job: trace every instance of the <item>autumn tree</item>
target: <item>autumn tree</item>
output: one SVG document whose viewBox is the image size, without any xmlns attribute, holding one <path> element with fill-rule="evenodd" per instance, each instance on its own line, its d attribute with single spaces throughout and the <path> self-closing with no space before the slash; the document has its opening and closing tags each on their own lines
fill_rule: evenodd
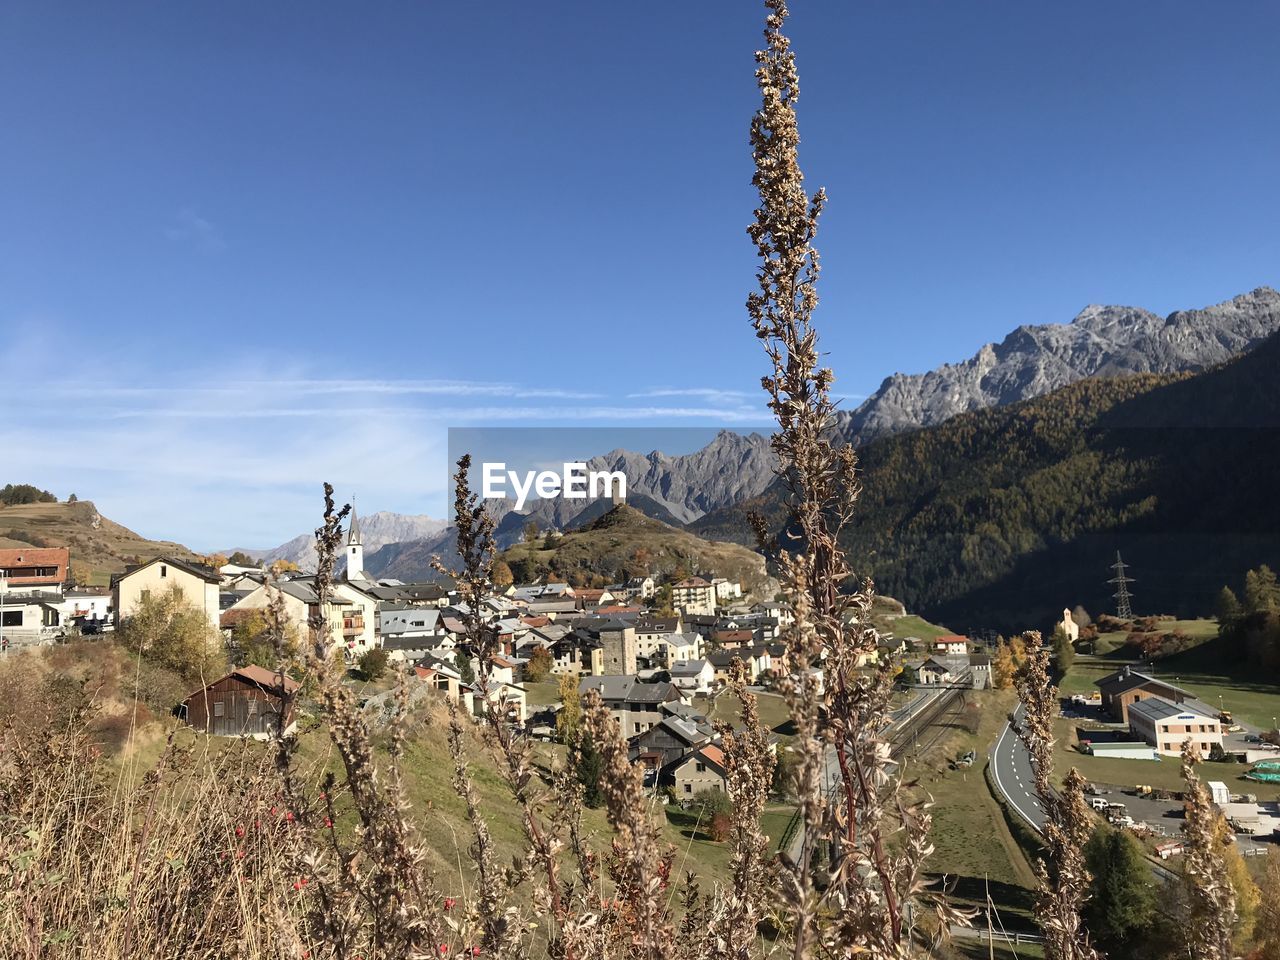
<svg viewBox="0 0 1280 960">
<path fill-rule="evenodd" d="M 91 568 L 82 563 L 78 562 L 72 562 L 69 566 L 68 576 L 71 583 L 76 586 L 84 586 L 88 585 L 91 578 Z"/>
<path fill-rule="evenodd" d="M 1049 680 L 1047 651 L 1043 648 L 1039 633 L 1026 634 L 1024 663 L 1016 670 L 1015 683 L 1024 714 L 1012 724 L 1015 733 L 1027 750 L 1031 763 L 1035 792 L 1046 818 L 1042 830 L 1048 860 L 1040 859 L 1035 866 L 1039 881 L 1034 914 L 1045 936 L 1045 955 L 1048 960 L 1098 960 L 1099 955 L 1092 945 L 1081 916 L 1092 880 L 1083 854 L 1090 835 L 1090 819 L 1083 792 L 1084 779 L 1074 767 L 1068 772 L 1059 791 L 1053 787 L 1054 721 L 1058 711 L 1058 690 Z"/>
<path fill-rule="evenodd" d="M 1280 587 L 1277 583 L 1277 577 L 1270 567 L 1265 564 L 1256 569 L 1248 571 L 1245 578 L 1244 599 L 1244 610 L 1250 614 L 1272 613 L 1280 609 Z"/>
<path fill-rule="evenodd" d="M 534 683 L 544 682 L 550 674 L 553 664 L 553 659 L 549 651 L 543 647 L 536 647 L 530 655 L 524 671 L 526 681 Z"/>
<path fill-rule="evenodd" d="M 493 584 L 496 588 L 503 589 L 511 586 L 514 582 L 514 577 L 512 569 L 504 560 L 498 559 L 493 562 L 491 575 Z"/>
<path fill-rule="evenodd" d="M 1219 816 L 1216 840 L 1225 869 L 1226 875 L 1235 897 L 1236 914 L 1232 937 L 1233 948 L 1238 953 L 1252 941 L 1259 907 L 1260 894 L 1232 833 L 1231 828 L 1224 817 Z"/>
<path fill-rule="evenodd" d="M 1008 689 L 1012 686 L 1017 669 L 1026 661 L 1026 648 L 1022 637 L 1014 637 L 1006 641 L 1002 639 L 997 645 L 992 661 L 992 686 L 997 689 Z"/>
<path fill-rule="evenodd" d="M 300 568 L 296 562 L 283 558 L 279 558 L 272 562 L 269 569 L 273 576 L 278 577 L 282 576 L 286 574 L 299 572 Z"/>
<path fill-rule="evenodd" d="M 1258 960 L 1280 960 L 1280 856 L 1268 856 L 1267 863 L 1260 885 L 1258 909 L 1254 925 L 1254 938 L 1258 951 Z"/>
<path fill-rule="evenodd" d="M 571 672 L 560 675 L 558 686 L 558 693 L 562 705 L 556 716 L 557 737 L 561 743 L 572 744 L 577 737 L 582 724 L 582 707 L 577 678 Z"/>
<path fill-rule="evenodd" d="M 234 565 L 245 567 L 256 567 L 260 565 L 258 561 L 242 551 L 234 551 L 228 558 L 227 562 Z"/>
<path fill-rule="evenodd" d="M 227 664 L 221 636 L 205 614 L 190 603 L 176 582 L 163 591 L 145 594 L 130 614 L 121 621 L 116 639 L 124 646 L 150 660 L 175 671 L 191 683 L 215 680 Z"/>
</svg>

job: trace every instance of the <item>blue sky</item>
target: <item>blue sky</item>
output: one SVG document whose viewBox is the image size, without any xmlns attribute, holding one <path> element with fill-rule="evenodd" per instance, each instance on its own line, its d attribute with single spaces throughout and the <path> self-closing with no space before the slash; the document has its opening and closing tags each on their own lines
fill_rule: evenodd
<svg viewBox="0 0 1280 960">
<path fill-rule="evenodd" d="M 745 229 L 753 204 L 746 138 L 761 10 L 745 0 L 677 4 L 549 3 L 45 3 L 13 0 L 0 8 L 0 328 L 3 338 L 5 481 L 29 481 L 95 499 L 104 513 L 144 533 L 204 547 L 273 544 L 314 525 L 316 484 L 325 477 L 358 496 L 362 508 L 442 514 L 445 428 L 488 424 L 761 425 L 760 355 L 742 311 L 754 264 Z M 832 194 L 822 230 L 821 335 L 850 406 L 893 371 L 916 372 L 963 357 L 1022 323 L 1066 322 L 1088 303 L 1129 303 L 1162 312 L 1212 303 L 1280 278 L 1277 189 L 1280 6 L 1181 2 L 1040 4 L 795 0 L 791 30 L 800 62 L 802 161 L 810 180 Z"/>
</svg>

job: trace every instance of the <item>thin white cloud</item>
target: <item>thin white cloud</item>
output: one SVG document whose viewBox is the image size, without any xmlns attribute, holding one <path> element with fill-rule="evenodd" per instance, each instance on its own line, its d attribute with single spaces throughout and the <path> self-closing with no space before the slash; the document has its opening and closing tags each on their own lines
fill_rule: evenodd
<svg viewBox="0 0 1280 960">
<path fill-rule="evenodd" d="M 172 242 L 189 244 L 200 250 L 214 252 L 224 249 L 226 244 L 221 231 L 214 223 L 199 215 L 192 207 L 185 207 L 179 210 L 173 223 L 163 229 L 163 234 Z"/>
<path fill-rule="evenodd" d="M 628 398 L 654 398 L 687 396 L 714 399 L 723 399 L 746 400 L 763 396 L 761 392 L 751 393 L 744 391 L 700 387 L 698 388 L 660 388 L 628 394 Z"/>
<path fill-rule="evenodd" d="M 615 401 L 591 392 L 506 382 L 417 379 L 324 379 L 284 357 L 249 356 L 235 369 L 173 371 L 163 380 L 126 354 L 103 366 L 95 381 L 67 381 L 52 352 L 21 341 L 0 357 L 0 378 L 42 383 L 39 404 L 11 404 L 0 422 L 0 445 L 9 452 L 6 467 L 15 479 L 95 501 L 104 514 L 150 537 L 179 540 L 198 549 L 244 545 L 264 548 L 315 527 L 320 481 L 330 480 L 345 499 L 354 494 L 371 508 L 443 516 L 448 505 L 447 427 L 467 425 L 757 425 L 769 422 L 763 404 L 732 391 L 673 392 Z M 657 403 L 665 396 L 696 401 Z"/>
<path fill-rule="evenodd" d="M 146 397 L 151 396 L 232 397 L 242 399 L 246 396 L 341 396 L 362 395 L 405 396 L 488 396 L 518 399 L 553 399 L 580 400 L 601 399 L 602 394 L 553 388 L 526 387 L 513 384 L 439 380 L 364 380 L 275 379 L 271 380 L 240 380 L 217 384 L 170 384 L 147 386 L 86 385 L 82 384 L 51 385 L 51 391 L 64 396 L 125 397 Z"/>
</svg>

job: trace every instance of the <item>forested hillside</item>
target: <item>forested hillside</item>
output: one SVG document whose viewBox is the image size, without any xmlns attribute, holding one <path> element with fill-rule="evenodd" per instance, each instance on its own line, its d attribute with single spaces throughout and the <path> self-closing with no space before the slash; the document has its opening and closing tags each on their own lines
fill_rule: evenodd
<svg viewBox="0 0 1280 960">
<path fill-rule="evenodd" d="M 870 444 L 862 452 L 865 493 L 846 541 L 854 561 L 886 591 L 930 617 L 958 627 L 1018 628 L 1043 625 L 1065 606 L 1080 603 L 1100 613 L 1110 607 L 1109 566 L 1120 549 L 1135 578 L 1135 610 L 1151 613 L 1202 614 L 1212 610 L 1221 584 L 1255 565 L 1280 561 L 1280 513 L 1275 492 L 1280 418 L 1280 341 L 1273 337 L 1252 353 L 1206 373 L 1085 380 L 1019 405 L 962 415 L 940 426 Z M 777 488 L 756 501 L 710 515 L 691 527 L 701 535 L 746 540 L 745 510 L 761 509 L 776 526 L 783 520 Z"/>
</svg>

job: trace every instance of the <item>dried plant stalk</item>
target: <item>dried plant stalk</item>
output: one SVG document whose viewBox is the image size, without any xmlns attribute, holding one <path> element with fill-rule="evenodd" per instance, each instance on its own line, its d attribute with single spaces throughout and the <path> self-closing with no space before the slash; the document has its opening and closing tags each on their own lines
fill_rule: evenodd
<svg viewBox="0 0 1280 960">
<path fill-rule="evenodd" d="M 853 515 L 860 492 L 855 451 L 833 441 L 832 371 L 822 366 L 812 316 L 818 302 L 819 257 L 813 243 L 826 198 L 822 189 L 809 197 L 798 161 L 799 139 L 795 107 L 800 92 L 794 57 L 782 29 L 789 14 L 785 0 L 766 0 L 765 48 L 756 55 L 761 105 L 750 125 L 759 205 L 748 231 L 759 252 L 758 288 L 746 301 L 750 319 L 773 368 L 761 381 L 779 427 L 771 442 L 788 495 L 787 549 L 775 551 L 781 582 L 794 607 L 795 624 L 783 634 L 788 646 L 781 685 L 797 729 L 797 768 L 803 831 L 797 857 L 783 857 L 782 889 L 795 958 L 820 950 L 888 958 L 910 955 L 906 905 L 924 891 L 922 863 L 932 849 L 926 840 L 931 818 L 923 804 L 911 804 L 893 790 L 886 737 L 891 672 L 886 667 L 868 675 L 857 670 L 880 640 L 869 619 L 875 590 L 869 580 L 856 581 L 839 539 Z M 819 851 L 829 848 L 833 864 L 820 895 L 812 877 Z M 902 828 L 907 837 L 896 853 L 890 850 L 886 833 Z M 757 518 L 757 534 L 767 552 L 775 548 Z M 825 676 L 821 687 L 812 668 L 821 661 Z M 833 780 L 830 797 L 823 785 Z"/>
<path fill-rule="evenodd" d="M 1225 860 L 1218 846 L 1220 837 L 1226 828 L 1221 814 L 1211 801 L 1207 790 L 1193 768 L 1200 758 L 1189 738 L 1182 746 L 1182 773 L 1186 788 L 1185 816 L 1183 831 L 1186 851 L 1183 867 L 1183 879 L 1191 914 L 1181 926 L 1188 955 L 1196 960 L 1232 960 L 1232 941 L 1236 918 L 1236 894 L 1227 872 Z"/>
<path fill-rule="evenodd" d="M 1060 793 L 1052 788 L 1054 738 L 1052 722 L 1058 711 L 1058 692 L 1048 676 L 1049 655 L 1038 632 L 1025 633 L 1026 658 L 1015 674 L 1015 687 L 1025 710 L 1022 719 L 1014 723 L 1014 731 L 1030 755 L 1037 797 L 1046 817 L 1043 833 L 1049 862 L 1040 857 L 1035 865 L 1039 880 L 1035 916 L 1046 938 L 1045 953 L 1048 960 L 1100 960 L 1101 955 L 1093 946 L 1080 914 L 1088 896 L 1091 877 L 1085 865 L 1084 848 L 1091 833 L 1089 812 L 1083 796 L 1084 779 L 1074 767 L 1069 771 Z"/>
</svg>

